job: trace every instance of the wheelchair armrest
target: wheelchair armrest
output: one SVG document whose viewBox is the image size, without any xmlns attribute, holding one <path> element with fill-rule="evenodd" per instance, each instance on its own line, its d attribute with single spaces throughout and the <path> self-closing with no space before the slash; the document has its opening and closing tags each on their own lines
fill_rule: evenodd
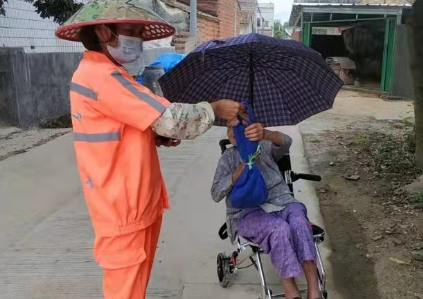
<svg viewBox="0 0 423 299">
<path fill-rule="evenodd" d="M 227 223 L 226 222 L 220 227 L 222 228 L 220 228 L 218 233 L 220 238 L 223 240 L 227 239 L 228 237 L 227 227 Z"/>
<path fill-rule="evenodd" d="M 230 139 L 224 139 L 220 141 L 219 144 L 219 145 L 221 149 L 221 154 L 222 154 L 226 151 L 227 147 L 227 146 L 231 144 L 229 140 Z"/>
</svg>

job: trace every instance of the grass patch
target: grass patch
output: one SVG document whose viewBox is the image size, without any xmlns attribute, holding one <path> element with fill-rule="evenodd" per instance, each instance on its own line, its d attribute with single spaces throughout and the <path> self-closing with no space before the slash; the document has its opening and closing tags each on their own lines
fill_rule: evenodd
<svg viewBox="0 0 423 299">
<path fill-rule="evenodd" d="M 410 128 L 414 127 L 415 122 L 414 121 L 414 117 L 408 116 L 409 117 L 404 117 L 402 120 L 402 122 L 405 126 Z"/>
<path fill-rule="evenodd" d="M 63 115 L 56 119 L 43 122 L 38 125 L 42 128 L 49 129 L 69 128 L 72 128 L 72 124 L 71 115 L 69 114 L 67 115 Z"/>
<path fill-rule="evenodd" d="M 361 148 L 365 149 L 369 147 L 370 145 L 370 139 L 368 135 L 366 134 L 360 134 L 355 137 L 354 143 Z"/>
<path fill-rule="evenodd" d="M 422 209 L 423 209 L 423 191 L 420 192 L 420 193 L 415 196 L 414 195 L 414 200 L 418 207 Z"/>
</svg>

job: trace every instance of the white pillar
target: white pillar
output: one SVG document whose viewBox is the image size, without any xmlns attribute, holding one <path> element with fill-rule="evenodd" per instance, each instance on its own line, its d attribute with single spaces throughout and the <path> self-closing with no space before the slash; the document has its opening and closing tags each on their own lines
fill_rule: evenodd
<svg viewBox="0 0 423 299">
<path fill-rule="evenodd" d="M 191 37 L 195 37 L 197 32 L 197 0 L 190 0 L 190 35 Z"/>
</svg>

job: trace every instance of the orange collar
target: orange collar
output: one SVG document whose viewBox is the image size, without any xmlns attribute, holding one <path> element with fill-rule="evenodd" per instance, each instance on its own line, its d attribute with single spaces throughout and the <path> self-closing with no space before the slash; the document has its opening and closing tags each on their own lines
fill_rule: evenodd
<svg viewBox="0 0 423 299">
<path fill-rule="evenodd" d="M 99 62 L 104 62 L 113 63 L 104 53 L 93 51 L 85 51 L 84 54 L 84 58 L 86 59 L 93 60 Z"/>
</svg>

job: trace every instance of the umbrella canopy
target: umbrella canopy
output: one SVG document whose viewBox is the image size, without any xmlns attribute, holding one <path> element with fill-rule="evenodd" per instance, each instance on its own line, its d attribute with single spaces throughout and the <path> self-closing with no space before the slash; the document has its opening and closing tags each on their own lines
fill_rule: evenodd
<svg viewBox="0 0 423 299">
<path fill-rule="evenodd" d="M 79 33 L 82 27 L 86 26 L 102 24 L 116 24 L 120 23 L 129 24 L 137 24 L 144 27 L 141 38 L 145 41 L 159 39 L 169 37 L 175 33 L 175 29 L 158 15 L 154 12 L 148 9 L 138 0 L 92 0 L 87 3 L 77 12 L 61 27 L 56 30 L 56 36 L 62 39 L 73 41 L 79 41 Z"/>
<path fill-rule="evenodd" d="M 172 102 L 196 103 L 200 101 L 207 101 L 212 102 L 219 99 L 231 99 L 239 101 L 247 100 L 254 109 L 257 121 L 266 126 L 294 125 L 315 114 L 331 108 L 335 98 L 343 83 L 322 58 L 320 54 L 296 41 L 279 39 L 257 34 L 247 34 L 228 39 L 211 41 L 203 44 L 193 51 L 181 62 L 159 80 L 164 96 Z M 217 120 L 216 125 L 225 125 L 224 120 Z"/>
</svg>

